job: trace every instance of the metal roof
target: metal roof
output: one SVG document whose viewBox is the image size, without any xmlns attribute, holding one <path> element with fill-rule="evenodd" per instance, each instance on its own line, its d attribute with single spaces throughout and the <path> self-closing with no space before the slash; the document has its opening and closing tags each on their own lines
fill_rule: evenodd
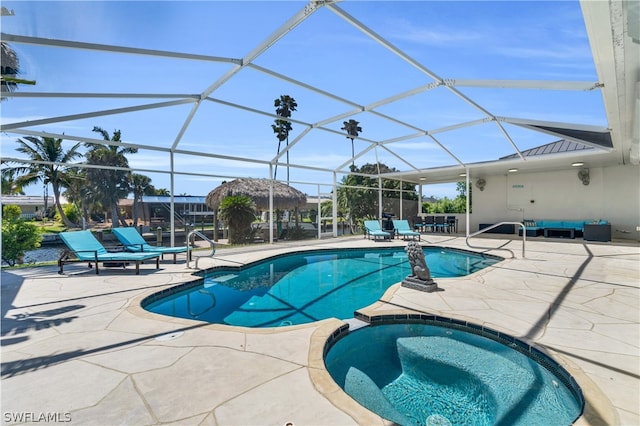
<svg viewBox="0 0 640 426">
<path fill-rule="evenodd" d="M 175 203 L 182 204 L 205 204 L 206 198 L 205 196 L 174 196 L 173 199 Z M 142 196 L 142 202 L 147 203 L 158 203 L 169 204 L 171 201 L 171 196 Z"/>
<path fill-rule="evenodd" d="M 523 151 L 522 152 L 523 157 L 529 157 L 541 155 L 545 155 L 557 153 L 563 153 L 570 152 L 593 149 L 595 149 L 580 143 L 566 140 L 561 140 Z M 512 155 L 501 157 L 500 160 L 518 158 L 517 154 L 512 154 Z"/>
<path fill-rule="evenodd" d="M 7 196 L 9 195 L 3 195 L 0 197 L 0 201 L 2 205 L 12 205 L 10 204 L 21 206 L 40 206 L 45 204 L 45 200 L 43 196 L 37 196 L 15 195 Z M 51 196 L 47 196 L 47 205 L 52 206 L 54 205 L 54 198 Z M 65 202 L 63 198 L 62 202 Z"/>
</svg>

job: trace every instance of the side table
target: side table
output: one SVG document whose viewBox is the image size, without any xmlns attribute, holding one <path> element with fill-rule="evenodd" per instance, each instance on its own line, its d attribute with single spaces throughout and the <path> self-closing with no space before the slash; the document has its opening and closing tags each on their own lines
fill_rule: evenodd
<svg viewBox="0 0 640 426">
<path fill-rule="evenodd" d="M 607 242 L 611 241 L 611 224 L 584 224 L 583 239 L 587 241 L 594 241 Z"/>
</svg>

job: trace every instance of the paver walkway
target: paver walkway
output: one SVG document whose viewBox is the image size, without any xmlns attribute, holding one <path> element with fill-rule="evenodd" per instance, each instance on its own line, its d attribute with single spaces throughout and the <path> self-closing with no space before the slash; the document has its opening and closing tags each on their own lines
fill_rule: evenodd
<svg viewBox="0 0 640 426">
<path fill-rule="evenodd" d="M 325 380 L 314 340 L 343 323 L 335 318 L 310 325 L 272 329 L 249 329 L 208 324 L 152 314 L 140 309 L 139 302 L 146 295 L 192 279 L 183 261 L 175 265 L 166 260 L 157 271 L 153 265 L 142 265 L 139 277 L 130 269 L 102 269 L 99 277 L 80 264 L 66 266 L 62 277 L 54 266 L 1 271 L 2 311 L 2 424 L 56 422 L 60 423 L 108 425 L 114 424 L 283 425 L 290 421 L 298 425 L 386 424 L 383 420 L 361 408 Z M 640 250 L 637 245 L 593 244 L 538 239 L 527 242 L 526 259 L 520 258 L 520 241 L 507 244 L 518 256 L 467 278 L 437 280 L 443 291 L 426 294 L 394 285 L 381 301 L 366 310 L 370 312 L 409 309 L 430 312 L 481 323 L 542 345 L 572 366 L 592 388 L 583 389 L 596 413 L 590 420 L 594 425 L 599 417 L 612 424 L 640 425 Z M 214 259 L 200 259 L 200 267 L 247 262 L 293 249 L 296 244 L 280 243 L 237 249 L 220 249 Z M 308 246 L 337 247 L 406 245 L 401 239 L 382 244 L 356 237 L 304 242 Z M 464 248 L 464 238 L 430 235 L 422 242 Z M 481 242 L 496 247 L 506 241 L 482 238 Z"/>
</svg>

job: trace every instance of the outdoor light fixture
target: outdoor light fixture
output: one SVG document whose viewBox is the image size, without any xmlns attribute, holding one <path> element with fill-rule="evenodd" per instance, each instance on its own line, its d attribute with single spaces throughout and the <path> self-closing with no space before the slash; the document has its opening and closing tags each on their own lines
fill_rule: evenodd
<svg viewBox="0 0 640 426">
<path fill-rule="evenodd" d="M 589 185 L 590 181 L 590 176 L 589 169 L 587 168 L 583 168 L 578 172 L 578 176 L 579 180 L 583 183 L 584 186 Z"/>
<path fill-rule="evenodd" d="M 462 173 L 458 175 L 461 177 L 466 177 L 466 173 Z"/>
<path fill-rule="evenodd" d="M 517 168 L 513 168 L 508 170 L 509 173 L 513 173 L 518 172 L 518 169 Z"/>
<path fill-rule="evenodd" d="M 573 167 L 581 167 L 585 164 L 582 162 L 575 162 L 570 165 Z"/>
<path fill-rule="evenodd" d="M 478 178 L 476 182 L 476 187 L 482 191 L 483 191 L 486 185 L 486 179 L 482 178 Z"/>
</svg>

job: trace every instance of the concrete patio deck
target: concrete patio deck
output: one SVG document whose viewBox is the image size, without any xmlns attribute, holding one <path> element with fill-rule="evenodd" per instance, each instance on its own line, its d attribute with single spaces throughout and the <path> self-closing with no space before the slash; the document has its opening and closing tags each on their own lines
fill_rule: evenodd
<svg viewBox="0 0 640 426">
<path fill-rule="evenodd" d="M 86 425 L 141 425 L 164 424 L 199 425 L 317 425 L 382 424 L 388 423 L 355 403 L 331 381 L 322 364 L 322 347 L 325 337 L 344 322 L 332 319 L 313 324 L 275 329 L 251 329 L 210 324 L 152 314 L 139 307 L 142 297 L 193 279 L 183 260 L 176 265 L 165 259 L 158 271 L 154 265 L 142 265 L 139 277 L 129 269 L 103 268 L 98 276 L 83 264 L 68 265 L 62 277 L 53 266 L 1 271 L 2 311 L 2 424 L 70 423 Z M 444 292 L 423 293 L 394 285 L 378 303 L 362 310 L 368 313 L 414 310 L 462 319 L 485 325 L 539 345 L 569 369 L 582 387 L 589 407 L 580 424 L 640 425 L 640 249 L 638 244 L 594 243 L 545 239 L 526 240 L 526 258 L 521 257 L 521 241 L 492 238 L 476 238 L 474 243 L 497 247 L 506 242 L 517 256 L 466 278 L 436 280 Z M 219 250 L 214 259 L 201 259 L 199 267 L 244 263 L 301 247 L 318 248 L 406 245 L 401 239 L 383 243 L 354 237 Z M 464 238 L 446 235 L 426 235 L 421 243 L 467 248 Z M 505 256 L 506 252 L 492 251 L 496 255 Z"/>
</svg>

